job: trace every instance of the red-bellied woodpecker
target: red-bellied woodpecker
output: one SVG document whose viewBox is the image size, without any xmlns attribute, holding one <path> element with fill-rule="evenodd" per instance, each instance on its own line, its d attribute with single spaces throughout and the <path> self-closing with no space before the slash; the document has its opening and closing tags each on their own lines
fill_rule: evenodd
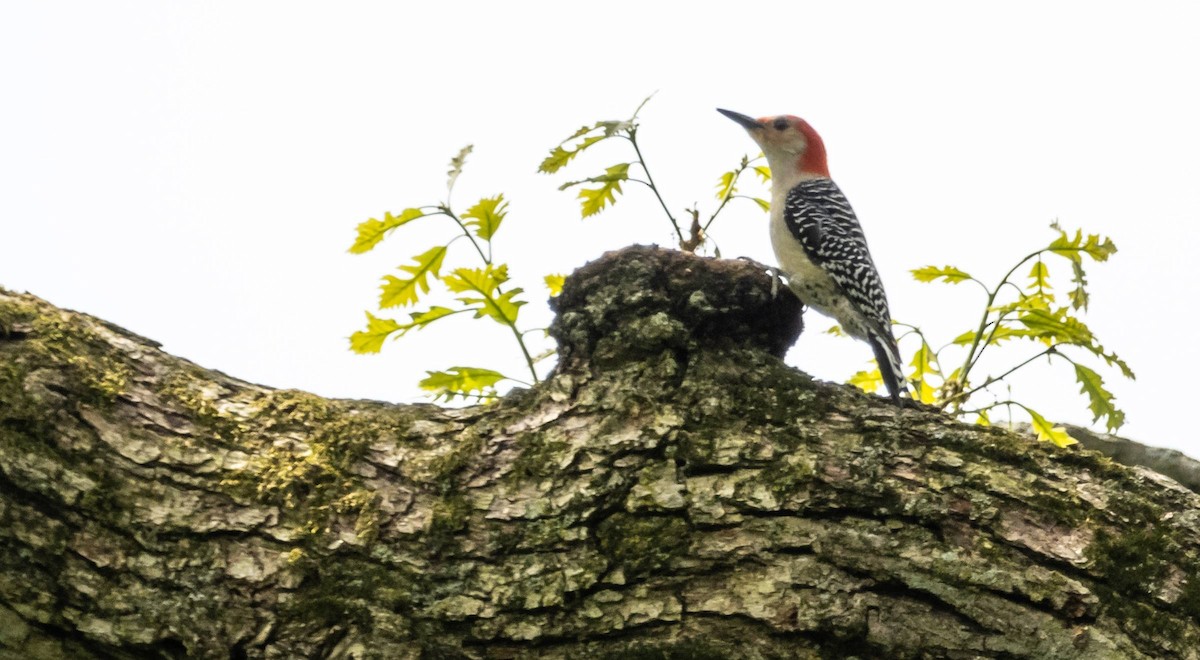
<svg viewBox="0 0 1200 660">
<path fill-rule="evenodd" d="M 898 403 L 906 388 L 897 344 L 893 334 L 886 295 L 860 225 L 848 200 L 829 176 L 823 140 L 804 119 L 788 115 L 756 119 L 721 108 L 717 110 L 744 127 L 763 151 L 772 172 L 770 235 L 776 258 L 792 289 L 805 305 L 838 321 L 846 333 L 871 345 L 886 387 L 892 399 Z"/>
</svg>

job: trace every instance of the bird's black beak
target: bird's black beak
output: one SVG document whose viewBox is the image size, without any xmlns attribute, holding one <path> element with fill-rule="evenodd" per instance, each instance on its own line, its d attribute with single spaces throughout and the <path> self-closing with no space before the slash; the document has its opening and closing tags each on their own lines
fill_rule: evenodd
<svg viewBox="0 0 1200 660">
<path fill-rule="evenodd" d="M 756 120 L 748 116 L 735 112 L 718 108 L 717 111 L 736 122 L 748 130 L 761 129 L 763 126 Z"/>
</svg>

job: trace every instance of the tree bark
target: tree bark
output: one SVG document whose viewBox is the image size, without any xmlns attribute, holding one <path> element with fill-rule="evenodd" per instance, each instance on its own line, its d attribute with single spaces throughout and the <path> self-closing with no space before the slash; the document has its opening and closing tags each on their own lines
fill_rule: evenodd
<svg viewBox="0 0 1200 660">
<path fill-rule="evenodd" d="M 1194 492 L 1200 493 L 1200 462 L 1176 450 L 1159 447 L 1148 446 L 1129 439 L 1110 434 L 1096 432 L 1086 428 L 1072 425 L 1065 425 L 1066 432 L 1081 444 L 1083 448 L 1096 451 L 1124 465 L 1144 467 L 1171 478 Z"/>
<path fill-rule="evenodd" d="M 754 265 L 631 247 L 587 265 L 566 281 L 552 331 L 560 345 L 560 365 L 544 384 L 489 405 L 461 409 L 328 399 L 249 384 L 165 354 L 154 343 L 86 315 L 55 308 L 33 296 L 0 291 L 0 657 L 6 658 L 920 658 L 1198 658 L 1200 646 L 1200 497 L 1165 478 L 1081 450 L 1061 450 L 997 429 L 969 426 L 923 408 L 897 409 L 881 398 L 812 379 L 780 360 L 800 331 L 798 303 Z"/>
</svg>

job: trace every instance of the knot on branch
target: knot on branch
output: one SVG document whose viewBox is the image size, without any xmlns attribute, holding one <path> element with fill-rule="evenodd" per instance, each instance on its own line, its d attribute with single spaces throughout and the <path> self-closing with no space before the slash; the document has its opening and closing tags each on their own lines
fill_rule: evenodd
<svg viewBox="0 0 1200 660">
<path fill-rule="evenodd" d="M 785 285 L 779 285 L 773 293 L 772 279 L 764 266 L 750 261 L 707 258 L 654 246 L 634 246 L 607 253 L 578 269 L 567 278 L 561 294 L 550 303 L 558 313 L 549 330 L 560 346 L 560 365 L 567 368 L 585 361 L 602 366 L 637 360 L 668 350 L 689 350 L 701 347 L 749 347 L 782 357 L 802 332 L 801 304 Z"/>
</svg>

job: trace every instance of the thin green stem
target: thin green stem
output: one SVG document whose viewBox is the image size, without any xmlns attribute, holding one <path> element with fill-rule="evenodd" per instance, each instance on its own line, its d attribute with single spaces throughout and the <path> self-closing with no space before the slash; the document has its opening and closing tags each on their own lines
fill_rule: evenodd
<svg viewBox="0 0 1200 660">
<path fill-rule="evenodd" d="M 980 359 L 984 351 L 991 345 L 994 338 L 1000 327 L 1002 327 L 1002 323 L 1008 316 L 1008 312 L 1000 314 L 994 321 L 989 322 L 991 329 L 981 348 L 970 363 L 967 370 L 973 369 Z"/>
<path fill-rule="evenodd" d="M 627 135 L 623 136 L 630 141 L 634 149 L 637 156 L 637 161 L 646 175 L 648 184 L 667 216 L 676 232 L 678 238 L 681 244 L 686 240 L 682 230 L 663 199 L 646 164 L 636 139 L 637 128 L 636 124 L 627 129 Z"/>
<path fill-rule="evenodd" d="M 491 260 L 489 256 L 485 254 L 478 242 L 462 220 L 447 206 L 438 207 L 440 212 L 454 220 L 461 230 L 475 248 L 481 259 L 487 265 L 491 265 Z"/>
<path fill-rule="evenodd" d="M 532 383 L 517 378 L 509 377 L 505 377 L 506 380 L 528 387 L 532 387 L 533 385 Z"/>
<path fill-rule="evenodd" d="M 729 188 L 729 193 L 724 196 L 719 205 L 710 216 L 710 217 L 702 227 L 702 231 L 707 231 L 708 229 L 728 203 L 735 195 L 733 194 L 734 188 L 740 176 L 748 166 L 748 161 L 743 160 L 743 162 L 734 172 L 734 176 Z"/>
<path fill-rule="evenodd" d="M 738 197 L 743 197 L 749 199 L 754 199 L 744 195 L 739 195 L 733 194 L 733 187 L 737 182 L 742 174 L 750 167 L 750 164 L 758 160 L 758 158 L 750 159 L 745 155 L 742 161 L 738 168 L 734 170 L 734 176 L 730 188 L 730 194 L 726 195 L 717 208 L 703 226 L 701 231 L 707 231 L 718 215 L 725 207 L 731 199 Z"/>
<path fill-rule="evenodd" d="M 988 290 L 988 296 L 980 322 L 979 326 L 965 360 L 960 370 L 961 378 L 966 382 L 970 371 L 975 362 L 977 350 L 980 350 L 980 344 L 983 339 L 996 297 L 1015 272 L 1026 262 L 1041 255 L 1047 249 L 1042 249 L 1030 254 L 1021 260 L 1001 279 L 1000 283 L 993 289 Z"/>
<path fill-rule="evenodd" d="M 731 199 L 732 199 L 736 196 L 731 194 L 725 196 L 716 209 L 702 227 L 702 231 L 707 231 L 718 215 L 725 207 Z"/>
<path fill-rule="evenodd" d="M 540 382 L 535 366 L 535 361 L 528 349 L 522 333 L 517 328 L 515 322 L 509 322 L 508 324 L 514 335 L 520 347 L 532 377 L 534 383 Z"/>
<path fill-rule="evenodd" d="M 523 334 L 517 327 L 515 321 L 504 316 L 505 325 L 509 327 L 517 341 L 533 379 L 534 383 L 540 382 L 535 366 L 535 362 L 524 340 Z M 469 239 L 486 266 L 492 266 L 492 261 L 490 257 L 491 246 L 489 241 L 489 254 L 485 255 L 478 242 L 462 220 L 447 207 L 441 207 L 440 211 L 454 220 L 458 225 L 465 236 Z M 479 293 L 495 306 L 495 300 L 490 294 L 479 289 L 474 289 Z M 497 285 L 495 290 L 499 293 L 503 293 L 501 286 Z"/>
<path fill-rule="evenodd" d="M 914 335 L 918 337 L 922 343 L 922 348 L 929 345 L 922 331 L 917 327 L 909 324 L 898 322 L 894 322 L 894 325 L 908 329 L 896 338 L 897 343 L 911 335 Z M 940 371 L 934 372 L 940 375 Z M 932 351 L 932 347 L 930 347 L 931 353 Z M 936 362 L 936 352 L 935 355 L 935 360 Z"/>
<path fill-rule="evenodd" d="M 1033 356 L 1011 368 L 999 376 L 991 377 L 981 385 L 965 391 L 958 394 L 944 402 L 943 407 L 955 402 L 965 401 L 973 394 L 1004 380 L 1008 376 L 1025 366 L 1044 356 L 1053 355 L 1058 355 L 1064 357 L 1057 351 L 1057 347 L 1061 344 L 1054 344 L 1043 351 Z"/>
<path fill-rule="evenodd" d="M 523 334 L 517 327 L 515 320 L 500 312 L 500 308 L 495 299 L 487 290 L 472 285 L 471 290 L 483 296 L 486 301 L 497 313 L 493 318 L 501 319 L 503 324 L 511 330 L 520 348 L 533 379 L 534 383 L 540 382 L 535 366 L 535 362 L 525 342 Z M 502 293 L 501 288 L 497 284 L 496 291 Z"/>
<path fill-rule="evenodd" d="M 1026 300 L 1029 296 L 1018 285 L 1012 282 L 1005 282 L 1004 285 L 1013 288 L 1016 292 L 1017 295 L 1020 300 Z"/>
<path fill-rule="evenodd" d="M 1038 295 L 1045 296 L 1045 289 L 1043 285 L 1044 279 L 1041 275 L 1042 272 L 1045 267 L 1044 262 L 1040 254 L 1037 261 L 1037 262 L 1040 267 L 1038 268 L 1039 276 L 1037 280 Z"/>
<path fill-rule="evenodd" d="M 758 204 L 759 199 L 750 195 L 736 194 L 731 197 L 736 198 L 749 200 Z M 769 212 L 769 208 L 764 210 Z"/>
<path fill-rule="evenodd" d="M 978 279 L 974 277 L 970 277 L 969 280 L 979 285 L 983 290 L 985 294 L 990 294 L 990 290 L 985 283 Z"/>
<path fill-rule="evenodd" d="M 979 414 L 1001 406 L 1022 405 L 1017 402 L 1009 400 L 1005 400 L 1003 401 L 997 401 L 987 405 L 972 409 L 968 409 L 960 411 L 960 414 Z"/>
</svg>

